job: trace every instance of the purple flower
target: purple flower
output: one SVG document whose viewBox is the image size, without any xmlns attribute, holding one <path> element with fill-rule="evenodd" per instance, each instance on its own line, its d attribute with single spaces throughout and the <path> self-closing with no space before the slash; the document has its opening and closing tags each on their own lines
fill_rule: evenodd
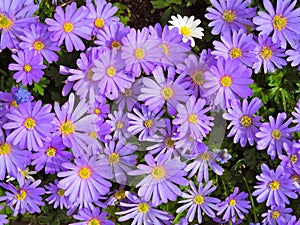
<svg viewBox="0 0 300 225">
<path fill-rule="evenodd" d="M 19 41 L 18 39 L 19 35 L 23 34 L 23 29 L 28 26 L 32 23 L 36 22 L 37 17 L 32 17 L 35 12 L 39 6 L 34 4 L 24 4 L 24 1 L 20 2 L 19 0 L 13 0 L 9 1 L 0 1 L 0 29 L 1 33 L 0 44 L 0 49 L 2 50 L 6 48 L 6 47 L 10 49 L 17 48 Z"/>
<path fill-rule="evenodd" d="M 103 27 L 103 28 L 98 31 L 97 39 L 93 42 L 96 44 L 101 46 L 99 46 L 100 49 L 111 50 L 115 48 L 119 50 L 123 44 L 122 39 L 124 37 L 129 33 L 130 27 L 126 26 L 124 28 L 124 24 L 120 22 L 115 22 Z"/>
<path fill-rule="evenodd" d="M 163 70 L 161 67 L 157 67 L 152 73 L 154 76 L 154 80 L 149 78 L 143 78 L 143 85 L 141 89 L 141 93 L 138 97 L 138 100 L 144 101 L 146 106 L 152 111 L 156 112 L 160 111 L 163 107 L 166 102 L 167 104 L 168 113 L 172 116 L 176 116 L 176 106 L 181 102 L 185 102 L 188 100 L 188 96 L 185 90 L 178 83 L 175 79 L 175 69 L 168 69 L 168 76 L 169 77 L 165 78 Z"/>
<path fill-rule="evenodd" d="M 49 63 L 56 62 L 58 59 L 58 55 L 54 52 L 61 50 L 57 46 L 56 42 L 51 41 L 50 38 L 50 32 L 48 32 L 48 26 L 41 23 L 36 23 L 38 24 L 32 24 L 28 30 L 28 28 L 24 28 L 24 35 L 20 35 L 19 37 L 21 40 L 20 45 L 19 43 L 20 48 L 24 50 L 27 49 L 31 50 L 32 49 L 34 50 L 35 54 L 41 54 Z"/>
<path fill-rule="evenodd" d="M 89 136 L 89 132 L 93 132 L 96 130 L 95 125 L 95 114 L 89 115 L 85 115 L 89 109 L 89 105 L 83 101 L 75 102 L 75 97 L 73 93 L 71 93 L 67 102 L 60 108 L 59 103 L 55 102 L 54 108 L 57 118 L 54 118 L 53 122 L 55 125 L 55 135 L 62 135 L 63 144 L 67 147 L 72 148 L 73 152 L 76 157 L 84 153 L 87 149 L 87 145 L 92 138 Z"/>
<path fill-rule="evenodd" d="M 31 184 L 32 180 L 27 180 L 19 183 L 19 187 L 17 188 L 10 183 L 0 183 L 0 186 L 7 190 L 5 193 L 5 196 L 0 197 L 0 201 L 6 201 L 6 205 L 11 207 L 10 208 L 14 211 L 14 216 L 16 216 L 20 213 L 24 215 L 27 210 L 29 213 L 36 213 L 34 212 L 40 213 L 41 211 L 39 207 L 45 205 L 40 195 L 46 194 L 44 188 L 38 187 L 37 187 L 41 182 L 41 180 L 36 181 L 32 183 Z"/>
<path fill-rule="evenodd" d="M 131 84 L 134 80 L 134 77 L 125 73 L 124 69 L 125 65 L 125 61 L 119 57 L 120 55 L 117 49 L 112 49 L 111 51 L 107 51 L 103 53 L 103 54 L 99 59 L 95 61 L 95 67 L 92 71 L 94 72 L 94 77 L 99 83 L 98 87 L 100 90 L 100 94 L 104 95 L 113 101 L 117 98 L 120 91 L 124 92 L 126 88 L 130 88 Z"/>
<path fill-rule="evenodd" d="M 255 135 L 258 131 L 258 127 L 261 125 L 260 120 L 261 116 L 253 116 L 259 109 L 262 105 L 262 101 L 257 98 L 253 98 L 249 104 L 248 103 L 247 99 L 244 99 L 242 103 L 237 99 L 231 102 L 231 106 L 228 110 L 228 113 L 224 113 L 223 116 L 224 119 L 231 121 L 227 128 L 227 129 L 231 129 L 228 135 L 228 137 L 234 136 L 234 144 L 240 142 L 241 146 L 245 147 L 248 141 L 252 147 L 257 139 Z"/>
<path fill-rule="evenodd" d="M 287 224 L 288 225 L 300 225 L 300 220 L 297 221 L 297 220 L 296 216 L 292 216 L 289 220 Z"/>
<path fill-rule="evenodd" d="M 288 213 L 291 213 L 293 210 L 291 208 L 287 208 L 275 206 L 271 206 L 271 209 L 268 210 L 267 213 L 263 213 L 262 216 L 263 217 L 264 217 L 263 221 L 263 225 L 275 225 L 288 224 L 288 223 L 292 217 L 293 216 Z"/>
<path fill-rule="evenodd" d="M 285 52 L 288 56 L 287 60 L 288 62 L 292 62 L 291 65 L 293 67 L 298 66 L 298 70 L 300 70 L 300 44 L 298 43 L 297 47 L 294 49 L 290 49 Z"/>
<path fill-rule="evenodd" d="M 160 118 L 164 112 L 164 111 L 159 112 L 158 114 L 151 111 L 143 105 L 139 108 L 141 109 L 134 108 L 133 110 L 135 114 L 131 113 L 128 113 L 129 123 L 128 131 L 132 134 L 135 135 L 139 133 L 139 140 L 142 141 L 146 140 L 148 137 L 152 137 L 155 133 L 157 131 L 165 125 L 163 120 Z"/>
<path fill-rule="evenodd" d="M 121 55 L 122 59 L 124 59 L 126 64 L 126 68 L 125 68 L 127 72 L 131 72 L 136 77 L 141 76 L 142 68 L 146 75 L 149 75 L 154 69 L 156 65 L 160 62 L 161 58 L 165 56 L 163 49 L 159 47 L 160 43 L 159 39 L 154 39 L 150 37 L 148 28 L 143 28 L 140 32 L 140 30 L 136 31 L 133 27 L 127 36 L 122 39 L 123 45 L 121 48 Z"/>
<path fill-rule="evenodd" d="M 282 160 L 281 161 L 280 165 L 284 167 L 285 171 L 291 174 L 296 173 L 296 174 L 300 174 L 300 143 L 293 141 L 291 147 L 287 148 L 286 151 L 287 155 L 281 155 L 278 157 Z"/>
<path fill-rule="evenodd" d="M 42 102 L 40 101 L 32 103 L 31 102 L 20 104 L 17 109 L 16 107 L 11 108 L 9 113 L 6 114 L 7 118 L 9 119 L 7 123 L 3 125 L 3 129 L 12 130 L 12 131 L 7 137 L 7 141 L 15 145 L 19 145 L 20 148 L 26 148 L 29 150 L 37 150 L 45 145 L 45 142 L 51 141 L 51 133 L 53 130 L 53 126 L 52 122 L 54 117 L 54 113 L 50 113 L 52 106 L 49 104 L 42 106 Z"/>
<path fill-rule="evenodd" d="M 4 136 L 1 136 L 0 139 L 0 180 L 4 180 L 6 173 L 10 176 L 16 177 L 19 169 L 24 170 L 26 166 L 30 164 L 30 152 L 27 150 L 22 150 L 18 148 L 18 147 L 7 141 L 5 141 Z"/>
<path fill-rule="evenodd" d="M 53 174 L 58 172 L 62 169 L 61 165 L 65 162 L 72 158 L 74 156 L 68 151 L 64 151 L 65 147 L 63 144 L 61 137 L 57 136 L 54 136 L 50 142 L 45 143 L 44 147 L 40 148 L 41 149 L 36 150 L 37 152 L 32 154 L 31 159 L 33 160 L 31 164 L 36 166 L 35 167 L 35 171 L 39 171 L 45 168 L 45 173 L 48 174 Z"/>
<path fill-rule="evenodd" d="M 127 174 L 132 170 L 131 166 L 132 168 L 136 163 L 136 161 L 137 155 L 134 155 L 134 153 L 137 149 L 137 146 L 131 145 L 130 143 L 126 144 L 124 139 L 121 139 L 117 141 L 111 141 L 105 144 L 105 146 L 104 153 L 108 161 L 108 163 L 112 169 L 114 175 L 117 183 L 124 184 L 126 183 L 127 179 Z"/>
<path fill-rule="evenodd" d="M 117 220 L 121 222 L 126 221 L 130 219 L 133 219 L 132 223 L 130 224 L 135 225 L 151 224 L 160 225 L 166 224 L 170 225 L 171 224 L 170 220 L 173 219 L 173 216 L 168 214 L 167 212 L 157 209 L 154 208 L 152 203 L 144 200 L 145 199 L 140 199 L 136 196 L 131 194 L 127 191 L 125 193 L 126 197 L 130 200 L 130 203 L 120 202 L 121 207 L 127 207 L 128 209 L 120 212 L 116 212 L 117 215 L 123 215 Z"/>
<path fill-rule="evenodd" d="M 295 42 L 294 37 L 298 34 L 300 34 L 300 32 L 298 28 L 300 20 L 300 12 L 298 9 L 294 10 L 293 9 L 298 1 L 292 1 L 292 4 L 290 0 L 277 0 L 276 10 L 275 12 L 274 8 L 272 4 L 269 0 L 264 0 L 263 3 L 265 8 L 267 12 L 259 11 L 257 16 L 253 18 L 253 21 L 257 26 L 256 30 L 260 31 L 261 36 L 263 34 L 269 35 L 273 32 L 272 38 L 273 44 L 281 40 L 281 47 L 285 50 L 287 41 L 293 48 L 295 46 Z"/>
<path fill-rule="evenodd" d="M 232 60 L 228 59 L 228 60 L 223 59 L 223 57 L 220 57 L 217 62 L 217 65 L 211 67 L 211 73 L 214 76 L 208 76 L 207 80 L 204 84 L 204 88 L 207 88 L 206 94 L 211 98 L 213 102 L 213 106 L 223 109 L 230 107 L 231 101 L 239 97 L 246 98 L 252 95 L 252 91 L 247 85 L 254 83 L 250 78 L 252 74 L 252 70 L 241 64 L 236 60 L 238 59 Z"/>
<path fill-rule="evenodd" d="M 218 41 L 213 41 L 213 42 L 215 49 L 211 54 L 216 56 L 216 58 L 223 57 L 227 60 L 228 59 L 236 59 L 241 62 L 250 67 L 252 67 L 254 62 L 258 61 L 255 56 L 257 55 L 253 51 L 256 46 L 256 42 L 253 39 L 253 34 L 248 34 L 244 31 L 242 30 L 238 30 L 240 31 L 233 31 L 232 34 L 227 32 L 223 35 L 221 35 L 221 38 L 222 42 Z"/>
<path fill-rule="evenodd" d="M 207 116 L 206 113 L 211 109 L 210 107 L 204 108 L 205 104 L 205 100 L 200 98 L 196 101 L 196 97 L 192 95 L 187 102 L 185 106 L 181 104 L 177 105 L 177 109 L 178 113 L 176 118 L 173 120 L 173 124 L 178 125 L 177 133 L 179 131 L 179 137 L 190 136 L 193 138 L 202 140 L 202 138 L 206 136 L 211 130 L 213 117 Z"/>
<path fill-rule="evenodd" d="M 216 160 L 222 164 L 227 163 L 228 163 L 228 160 L 230 160 L 232 156 L 228 153 L 227 149 L 223 149 L 223 150 L 216 149 L 215 153 L 216 155 Z"/>
<path fill-rule="evenodd" d="M 196 147 L 192 153 L 188 158 L 189 160 L 196 159 L 196 160 L 190 163 L 186 166 L 185 171 L 190 172 L 188 177 L 190 178 L 194 176 L 197 172 L 198 170 L 197 181 L 202 183 L 203 179 L 208 182 L 209 178 L 209 174 L 208 167 L 210 167 L 214 173 L 221 176 L 223 174 L 224 170 L 224 169 L 215 162 L 216 154 L 210 150 L 209 151 L 208 147 L 201 143 L 198 143 L 197 147 Z"/>
<path fill-rule="evenodd" d="M 106 123 L 110 124 L 112 128 L 112 132 L 114 132 L 113 137 L 113 139 L 129 138 L 130 136 L 130 135 L 127 129 L 128 129 L 128 121 L 129 121 L 128 117 L 128 113 L 126 113 L 124 114 L 122 110 L 118 110 L 120 111 L 113 111 L 113 113 L 109 114 L 108 117 L 111 120 L 107 120 Z"/>
<path fill-rule="evenodd" d="M 70 207 L 71 203 L 68 198 L 68 197 L 65 196 L 65 190 L 58 187 L 58 182 L 57 178 L 54 182 L 55 183 L 50 183 L 49 185 L 45 185 L 46 190 L 46 194 L 51 195 L 45 199 L 48 203 L 49 204 L 54 204 L 53 206 L 55 210 L 58 206 L 59 206 L 61 210 L 65 208 L 66 209 L 68 209 Z"/>
<path fill-rule="evenodd" d="M 278 156 L 282 155 L 282 149 L 287 147 L 291 145 L 291 140 L 292 136 L 291 134 L 294 130 L 294 128 L 288 128 L 288 127 L 292 121 L 292 118 L 289 118 L 285 123 L 284 121 L 287 117 L 286 113 L 278 113 L 276 120 L 276 122 L 272 116 L 269 116 L 269 121 L 271 122 L 266 122 L 261 125 L 259 129 L 259 132 L 256 133 L 256 137 L 260 140 L 257 141 L 257 148 L 258 150 L 262 150 L 268 148 L 267 151 L 268 155 L 270 155 L 271 159 L 274 160 L 276 156 L 276 151 L 278 155 Z"/>
<path fill-rule="evenodd" d="M 112 7 L 112 4 L 102 0 L 95 0 L 95 5 L 91 2 L 87 2 L 87 8 L 89 9 L 89 13 L 87 17 L 93 21 L 93 28 L 92 35 L 97 35 L 98 33 L 109 25 L 119 21 L 119 18 L 113 15 L 117 12 L 118 8 L 115 6 Z"/>
<path fill-rule="evenodd" d="M 32 85 L 33 81 L 37 83 L 42 78 L 44 73 L 45 72 L 41 71 L 47 67 L 43 64 L 43 60 L 41 55 L 39 54 L 35 55 L 34 50 L 30 50 L 26 49 L 23 51 L 19 50 L 16 55 L 12 55 L 12 57 L 17 63 L 18 64 L 14 63 L 9 64 L 9 70 L 14 71 L 18 71 L 13 76 L 17 83 L 18 82 L 22 81 L 22 85 L 26 86 L 27 84 Z"/>
<path fill-rule="evenodd" d="M 255 62 L 253 66 L 255 73 L 258 73 L 262 66 L 263 65 L 265 74 L 268 72 L 275 72 L 275 66 L 281 70 L 282 66 L 286 66 L 287 64 L 286 60 L 282 58 L 286 56 L 287 55 L 283 52 L 285 51 L 280 46 L 280 41 L 273 43 L 271 38 L 267 35 L 265 34 L 258 37 L 258 43 L 255 48 L 254 51 L 255 52 L 257 56 L 258 62 Z"/>
<path fill-rule="evenodd" d="M 17 104 L 18 105 L 24 103 L 29 102 L 34 98 L 31 95 L 31 93 L 22 87 L 17 87 L 19 88 L 12 89 L 12 95 L 15 100 Z"/>
<path fill-rule="evenodd" d="M 219 199 L 212 197 L 207 196 L 214 191 L 215 191 L 216 187 L 212 187 L 212 183 L 211 181 L 207 183 L 204 187 L 202 183 L 201 182 L 199 186 L 197 191 L 197 189 L 192 181 L 189 181 L 191 189 L 187 189 L 188 193 L 183 193 L 182 198 L 186 198 L 183 200 L 179 201 L 179 203 L 187 203 L 176 210 L 176 213 L 180 213 L 184 211 L 189 208 L 189 209 L 186 216 L 187 217 L 189 222 L 192 222 L 195 216 L 197 209 L 197 216 L 199 224 L 203 223 L 202 222 L 202 213 L 206 214 L 207 215 L 212 218 L 215 218 L 215 213 L 211 210 L 213 209 L 217 211 L 220 209 L 217 205 L 220 201 Z"/>
<path fill-rule="evenodd" d="M 288 173 L 284 173 L 284 169 L 281 165 L 277 167 L 276 171 L 270 170 L 268 166 L 264 163 L 261 165 L 262 173 L 256 176 L 256 179 L 259 180 L 258 185 L 253 186 L 256 190 L 252 194 L 253 196 L 257 196 L 257 202 L 260 203 L 267 201 L 266 204 L 268 206 L 276 205 L 277 206 L 285 206 L 285 204 L 290 204 L 288 197 L 295 199 L 298 197 L 296 193 L 293 192 L 294 187 L 293 185 L 293 181 Z"/>
<path fill-rule="evenodd" d="M 296 123 L 297 130 L 300 125 L 300 99 L 299 99 L 296 105 L 296 107 L 295 107 L 293 112 L 292 113 L 292 114 L 294 118 L 292 122 L 295 123 Z"/>
<path fill-rule="evenodd" d="M 4 215 L 0 214 L 0 224 L 7 224 L 9 221 L 5 218 L 7 218 L 7 215 Z M 0 205 L 0 211 L 4 208 L 2 207 L 4 206 Z"/>
<path fill-rule="evenodd" d="M 68 52 L 72 52 L 74 47 L 77 51 L 86 49 L 83 41 L 78 37 L 81 37 L 87 40 L 91 40 L 90 36 L 92 31 L 90 24 L 90 19 L 87 19 L 87 14 L 88 16 L 89 11 L 86 7 L 82 6 L 77 9 L 77 5 L 74 1 L 71 4 L 66 6 L 65 13 L 60 6 L 57 6 L 55 11 L 56 11 L 54 15 L 54 19 L 46 18 L 45 22 L 49 25 L 48 30 L 52 33 L 50 37 L 51 41 L 56 42 L 59 47 L 65 42 L 66 48 Z"/>
<path fill-rule="evenodd" d="M 230 33 L 230 31 L 237 31 L 240 29 L 246 30 L 246 26 L 253 27 L 252 18 L 256 13 L 256 8 L 247 8 L 251 2 L 251 0 L 211 0 L 211 4 L 216 8 L 207 8 L 208 13 L 204 16 L 208 19 L 213 21 L 208 24 L 209 27 L 213 27 L 212 32 L 213 35 L 223 34 L 226 32 Z"/>
<path fill-rule="evenodd" d="M 152 155 L 148 154 L 144 157 L 147 164 L 148 165 L 140 164 L 136 167 L 139 169 L 129 172 L 129 175 L 135 176 L 140 175 L 147 175 L 144 179 L 137 184 L 136 187 L 139 187 L 138 195 L 143 198 L 147 201 L 151 200 L 154 206 L 160 205 L 162 202 L 167 204 L 168 200 L 175 201 L 177 197 L 182 195 L 182 191 L 180 190 L 178 186 L 188 186 L 188 181 L 184 177 L 186 173 L 183 168 L 187 165 L 183 162 L 181 162 L 179 158 L 175 158 L 171 159 L 169 154 L 162 154 L 158 156 L 156 162 Z"/>
<path fill-rule="evenodd" d="M 244 214 L 248 214 L 251 207 L 250 205 L 250 201 L 246 200 L 244 200 L 248 197 L 248 193 L 242 192 L 239 193 L 239 188 L 235 186 L 234 192 L 228 197 L 227 197 L 225 201 L 218 204 L 219 208 L 220 206 L 220 210 L 217 214 L 217 215 L 221 215 L 224 211 L 224 214 L 222 219 L 228 221 L 236 222 L 239 219 L 244 219 Z"/>
<path fill-rule="evenodd" d="M 115 223 L 111 221 L 106 219 L 107 215 L 106 211 L 101 213 L 99 208 L 95 207 L 92 211 L 88 208 L 83 208 L 78 211 L 78 214 L 72 216 L 77 220 L 81 220 L 83 222 L 70 223 L 70 225 L 87 225 L 85 224 L 92 225 L 114 225 Z"/>
<path fill-rule="evenodd" d="M 69 196 L 69 199 L 72 203 L 77 202 L 81 203 L 85 202 L 89 203 L 97 200 L 100 196 L 108 193 L 111 186 L 110 182 L 105 179 L 113 179 L 113 175 L 109 167 L 101 164 L 101 162 L 97 161 L 95 157 L 86 160 L 81 158 L 75 158 L 74 163 L 68 162 L 61 164 L 66 170 L 57 174 L 58 177 L 63 177 L 63 179 L 59 181 L 58 187 L 65 190 L 65 196 Z"/>
</svg>

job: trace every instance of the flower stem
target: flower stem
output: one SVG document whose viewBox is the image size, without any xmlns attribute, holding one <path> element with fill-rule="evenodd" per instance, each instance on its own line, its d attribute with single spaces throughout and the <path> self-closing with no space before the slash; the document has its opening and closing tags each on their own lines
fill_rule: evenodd
<svg viewBox="0 0 300 225">
<path fill-rule="evenodd" d="M 256 209 L 253 198 L 251 192 L 251 191 L 248 185 L 246 178 L 243 176 L 243 179 L 246 185 L 247 190 L 249 194 L 250 200 L 252 206 L 252 210 L 254 217 L 255 223 L 259 222 L 258 221 L 258 219 L 256 213 Z"/>
</svg>

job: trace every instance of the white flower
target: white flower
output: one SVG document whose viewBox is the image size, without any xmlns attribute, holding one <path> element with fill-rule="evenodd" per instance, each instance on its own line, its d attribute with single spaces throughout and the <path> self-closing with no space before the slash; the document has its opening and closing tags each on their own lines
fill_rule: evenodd
<svg viewBox="0 0 300 225">
<path fill-rule="evenodd" d="M 171 19 L 169 22 L 172 26 L 168 27 L 171 29 L 175 27 L 176 27 L 179 29 L 179 33 L 183 35 L 183 42 L 185 43 L 189 40 L 191 40 L 191 46 L 193 47 L 195 46 L 195 42 L 193 38 L 193 37 L 201 39 L 204 35 L 203 31 L 205 30 L 201 27 L 197 27 L 201 22 L 201 20 L 199 19 L 194 20 L 195 18 L 196 17 L 192 16 L 189 18 L 186 16 L 182 17 L 181 15 L 177 14 L 177 18 L 176 16 L 171 16 L 172 21 Z"/>
</svg>

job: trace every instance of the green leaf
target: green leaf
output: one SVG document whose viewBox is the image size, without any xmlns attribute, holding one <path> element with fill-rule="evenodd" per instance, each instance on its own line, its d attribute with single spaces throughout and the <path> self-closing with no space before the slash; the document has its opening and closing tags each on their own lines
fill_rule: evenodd
<svg viewBox="0 0 300 225">
<path fill-rule="evenodd" d="M 154 9 L 162 9 L 170 6 L 170 3 L 168 1 L 160 0 L 152 0 L 151 3 Z"/>
<path fill-rule="evenodd" d="M 50 81 L 45 78 L 42 78 L 38 83 L 34 83 L 33 91 L 39 94 L 39 95 L 44 96 L 44 90 L 50 82 Z"/>
</svg>

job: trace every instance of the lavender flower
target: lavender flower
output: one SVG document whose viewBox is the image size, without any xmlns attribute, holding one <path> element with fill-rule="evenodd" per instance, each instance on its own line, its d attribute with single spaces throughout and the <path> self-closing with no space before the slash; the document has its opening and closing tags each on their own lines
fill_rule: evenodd
<svg viewBox="0 0 300 225">
<path fill-rule="evenodd" d="M 87 208 L 83 208 L 78 211 L 78 214 L 72 216 L 77 220 L 81 220 L 83 222 L 70 223 L 70 225 L 87 225 L 85 224 L 92 225 L 112 225 L 116 224 L 111 221 L 106 219 L 107 213 L 105 212 L 100 213 L 100 209 L 95 207 L 93 210 L 91 210 Z"/>
<path fill-rule="evenodd" d="M 45 185 L 46 190 L 46 194 L 51 195 L 45 199 L 48 203 L 49 204 L 54 204 L 53 206 L 55 210 L 58 206 L 59 206 L 61 210 L 65 208 L 66 209 L 68 209 L 70 207 L 71 203 L 68 198 L 68 197 L 65 196 L 65 190 L 58 187 L 58 182 L 57 178 L 54 182 L 55 183 L 50 183 L 49 185 Z"/>
<path fill-rule="evenodd" d="M 293 216 L 288 213 L 291 213 L 293 210 L 291 208 L 287 208 L 275 206 L 272 206 L 267 212 L 262 214 L 262 217 L 264 217 L 263 221 L 263 225 L 275 225 L 288 224 L 288 223 L 292 217 Z"/>
</svg>

